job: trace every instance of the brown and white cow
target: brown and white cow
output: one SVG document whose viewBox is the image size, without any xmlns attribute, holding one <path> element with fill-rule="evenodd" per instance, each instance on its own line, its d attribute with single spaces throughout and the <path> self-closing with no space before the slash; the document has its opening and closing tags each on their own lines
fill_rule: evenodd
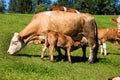
<svg viewBox="0 0 120 80">
<path fill-rule="evenodd" d="M 117 24 L 118 31 L 120 34 L 120 14 L 117 19 L 112 18 L 112 22 L 118 23 Z"/>
<path fill-rule="evenodd" d="M 69 12 L 81 14 L 80 13 L 78 10 L 70 8 L 68 8 L 64 6 L 61 6 L 55 5 L 50 7 L 50 11 L 56 11 L 56 10 L 60 11 Z"/>
<path fill-rule="evenodd" d="M 71 37 L 66 35 L 59 32 L 48 30 L 48 31 L 44 33 L 44 34 L 40 36 L 40 40 L 41 39 L 43 39 L 45 41 L 43 45 L 41 58 L 44 59 L 44 54 L 46 50 L 47 47 L 49 47 L 50 60 L 53 61 L 54 60 L 53 57 L 53 50 L 54 48 L 60 53 L 58 49 L 60 48 L 64 49 L 66 53 L 65 53 L 68 57 L 69 64 L 70 63 L 72 63 L 71 58 L 71 53 L 70 52 L 79 48 L 83 46 L 83 45 L 87 45 L 87 39 L 86 41 L 84 40 L 80 42 L 81 41 L 74 41 Z M 41 36 L 42 36 L 44 37 L 41 38 Z"/>
<path fill-rule="evenodd" d="M 98 28 L 98 38 L 100 42 L 101 47 L 100 45 L 101 49 L 101 54 L 104 53 L 104 55 L 107 55 L 106 46 L 106 41 L 115 42 L 116 42 L 116 47 L 118 47 L 118 44 L 120 40 L 120 33 L 118 33 L 118 29 L 116 28 Z"/>
<path fill-rule="evenodd" d="M 98 46 L 98 42 L 97 27 L 96 22 L 93 16 L 89 14 L 79 14 L 67 12 L 59 11 L 45 11 L 47 12 L 42 12 L 35 15 L 33 17 L 30 23 L 18 34 L 19 33 L 15 34 L 14 35 L 11 41 L 10 46 L 8 50 L 9 55 L 10 54 L 13 54 L 20 50 L 22 48 L 35 36 L 39 36 L 42 32 L 47 32 L 45 31 L 51 30 L 55 31 L 60 32 L 67 35 L 72 37 L 75 42 L 76 40 L 80 41 L 80 35 L 84 35 L 85 37 L 88 41 L 88 42 L 90 49 L 90 55 L 88 60 L 90 63 L 96 61 L 97 57 Z"/>
</svg>

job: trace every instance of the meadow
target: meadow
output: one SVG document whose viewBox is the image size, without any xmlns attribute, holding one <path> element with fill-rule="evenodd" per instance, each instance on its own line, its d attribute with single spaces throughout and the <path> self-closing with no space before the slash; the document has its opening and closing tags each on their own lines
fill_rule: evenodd
<svg viewBox="0 0 120 80">
<path fill-rule="evenodd" d="M 0 14 L 0 80 L 107 80 L 109 77 L 116 76 L 120 75 L 120 50 L 117 50 L 113 44 L 109 42 L 107 42 L 107 50 L 109 54 L 107 56 L 101 55 L 100 54 L 100 50 L 98 53 L 98 62 L 91 64 L 88 63 L 87 60 L 84 62 L 81 57 L 82 55 L 82 50 L 80 49 L 77 50 L 72 52 L 72 56 L 73 64 L 69 64 L 66 60 L 65 62 L 61 61 L 60 61 L 53 63 L 48 60 L 48 51 L 47 51 L 45 59 L 45 61 L 43 61 L 40 59 L 41 51 L 41 45 L 37 45 L 31 44 L 22 49 L 22 50 L 15 55 L 13 56 L 7 54 L 7 50 L 9 46 L 11 38 L 15 32 L 20 32 L 30 21 L 33 15 L 31 14 Z M 116 24 L 113 23 L 109 20 L 112 18 L 117 18 L 117 15 L 94 15 L 97 23 L 98 27 L 116 27 Z M 87 58 L 89 55 L 89 48 L 87 48 Z M 55 52 L 55 59 L 57 56 L 57 52 Z"/>
</svg>

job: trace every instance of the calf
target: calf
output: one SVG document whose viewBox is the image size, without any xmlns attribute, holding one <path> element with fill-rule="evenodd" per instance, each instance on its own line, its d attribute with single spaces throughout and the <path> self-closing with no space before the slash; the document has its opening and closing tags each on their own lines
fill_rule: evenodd
<svg viewBox="0 0 120 80">
<path fill-rule="evenodd" d="M 98 35 L 99 43 L 101 46 L 101 54 L 104 53 L 104 55 L 107 55 L 106 46 L 106 41 L 115 42 L 116 42 L 116 46 L 118 49 L 118 44 L 120 40 L 120 33 L 118 33 L 118 29 L 116 28 L 99 28 L 98 31 Z M 103 51 L 104 51 L 104 52 L 103 53 Z"/>
<path fill-rule="evenodd" d="M 77 13 L 80 14 L 80 12 L 79 11 L 75 9 L 69 8 L 62 6 L 54 5 L 56 6 L 51 6 L 50 11 L 54 11 L 57 10 L 67 12 Z"/>
<path fill-rule="evenodd" d="M 44 54 L 47 47 L 49 47 L 50 59 L 51 61 L 55 60 L 53 58 L 53 51 L 54 47 L 59 53 L 59 49 L 61 48 L 64 49 L 67 54 L 69 63 L 72 63 L 71 58 L 71 53 L 70 52 L 81 47 L 83 47 L 81 46 L 85 44 L 80 42 L 81 41 L 75 41 L 77 42 L 73 41 L 73 39 L 71 37 L 61 33 L 53 31 L 49 31 L 46 33 L 45 34 L 43 38 L 45 41 L 45 43 L 43 45 L 41 58 L 43 59 L 44 58 Z M 86 37 L 85 39 L 82 40 L 86 40 Z M 86 45 L 87 43 L 87 41 L 86 41 Z"/>
</svg>

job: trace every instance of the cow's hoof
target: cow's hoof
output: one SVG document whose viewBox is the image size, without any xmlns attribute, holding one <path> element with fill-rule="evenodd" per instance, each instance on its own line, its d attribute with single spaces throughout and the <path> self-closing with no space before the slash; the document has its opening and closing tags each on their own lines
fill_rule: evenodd
<svg viewBox="0 0 120 80">
<path fill-rule="evenodd" d="M 42 61 L 44 61 L 44 58 L 41 58 Z"/>
<path fill-rule="evenodd" d="M 90 59 L 88 59 L 88 63 L 92 64 L 93 62 L 94 64 L 94 61 Z"/>
<path fill-rule="evenodd" d="M 54 63 L 57 61 L 53 60 L 50 62 Z"/>
<path fill-rule="evenodd" d="M 73 63 L 69 61 L 70 65 L 71 64 Z"/>
</svg>

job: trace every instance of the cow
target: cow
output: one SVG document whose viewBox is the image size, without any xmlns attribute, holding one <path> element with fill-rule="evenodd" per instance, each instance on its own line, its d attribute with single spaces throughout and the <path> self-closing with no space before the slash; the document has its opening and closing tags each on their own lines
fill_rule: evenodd
<svg viewBox="0 0 120 80">
<path fill-rule="evenodd" d="M 42 32 L 47 32 L 45 31 L 51 30 L 55 31 L 60 32 L 69 36 L 71 36 L 74 41 L 80 41 L 80 35 L 86 36 L 84 37 L 88 40 L 88 44 L 90 48 L 90 55 L 88 59 L 88 62 L 92 63 L 96 61 L 97 59 L 98 43 L 97 27 L 96 22 L 93 16 L 89 14 L 79 14 L 67 12 L 59 11 L 44 11 L 46 12 L 41 12 L 33 16 L 32 20 L 31 21 L 21 32 L 16 34 L 16 32 L 14 35 L 10 43 L 10 44 L 9 48 L 7 52 L 12 55 L 13 54 L 20 50 L 21 49 L 26 46 L 27 42 L 28 44 L 30 40 L 35 36 L 39 36 Z M 82 48 L 84 52 L 85 48 L 84 49 Z"/>
<path fill-rule="evenodd" d="M 118 32 L 119 34 L 120 32 L 120 14 L 117 19 L 113 18 L 111 19 L 112 21 L 113 22 L 117 24 Z"/>
<path fill-rule="evenodd" d="M 54 60 L 53 57 L 53 50 L 55 47 L 57 51 L 58 49 L 59 54 L 60 53 L 62 52 L 59 52 L 58 48 L 59 49 L 60 48 L 64 49 L 65 51 L 65 56 L 67 53 L 69 63 L 72 63 L 71 58 L 71 53 L 70 52 L 79 48 L 83 46 L 83 45 L 87 45 L 87 40 L 83 38 L 84 39 L 82 42 L 82 39 L 80 43 L 80 41 L 75 41 L 69 36 L 59 32 L 49 30 L 44 33 L 43 34 L 43 35 L 40 35 L 40 41 L 42 38 L 43 40 L 41 41 L 44 41 L 43 48 L 42 47 L 42 52 L 41 59 L 44 59 L 44 54 L 47 47 L 49 47 L 50 60 L 53 61 Z M 41 36 L 42 36 L 44 37 L 41 38 Z"/>
<path fill-rule="evenodd" d="M 118 44 L 120 40 L 120 33 L 118 33 L 118 29 L 116 28 L 98 28 L 98 35 L 99 43 L 101 46 L 100 45 L 101 50 L 101 54 L 105 53 L 103 54 L 106 55 L 107 55 L 106 46 L 106 41 L 115 42 L 116 44 L 117 49 L 118 48 Z"/>
<path fill-rule="evenodd" d="M 80 12 L 78 10 L 70 8 L 68 8 L 64 6 L 61 6 L 55 5 L 50 7 L 50 11 L 56 11 L 57 10 L 67 12 L 77 13 L 80 14 Z"/>
</svg>

